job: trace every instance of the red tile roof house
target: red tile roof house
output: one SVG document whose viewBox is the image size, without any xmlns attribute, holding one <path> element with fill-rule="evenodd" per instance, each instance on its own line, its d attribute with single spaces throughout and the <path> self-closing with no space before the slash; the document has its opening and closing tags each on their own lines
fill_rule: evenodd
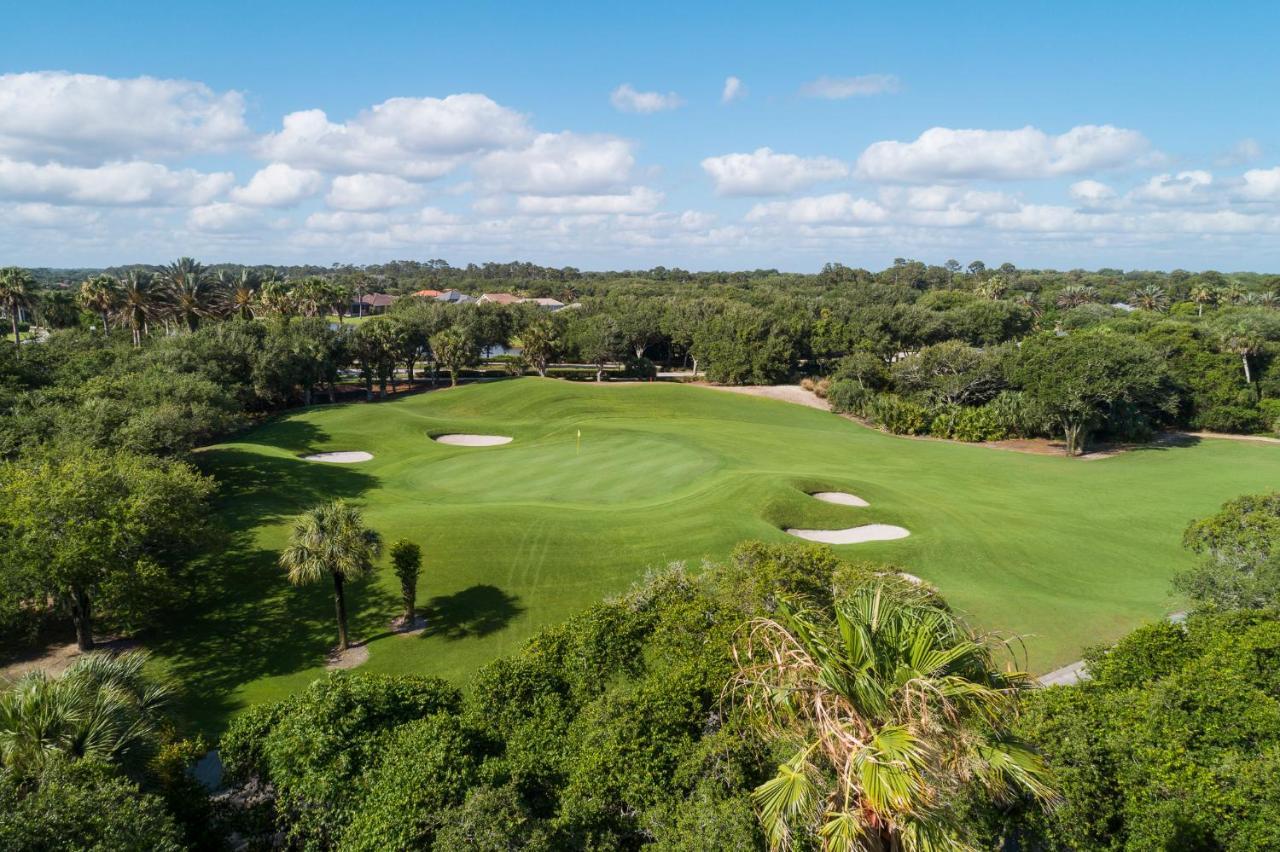
<svg viewBox="0 0 1280 852">
<path fill-rule="evenodd" d="M 444 294 L 443 291 L 432 289 L 425 289 L 423 290 L 417 291 L 412 294 L 414 296 L 429 299 L 435 299 Z"/>
<path fill-rule="evenodd" d="M 516 304 L 522 301 L 521 298 L 510 293 L 484 293 L 479 297 L 478 301 L 483 302 L 489 302 L 504 305 Z"/>
</svg>

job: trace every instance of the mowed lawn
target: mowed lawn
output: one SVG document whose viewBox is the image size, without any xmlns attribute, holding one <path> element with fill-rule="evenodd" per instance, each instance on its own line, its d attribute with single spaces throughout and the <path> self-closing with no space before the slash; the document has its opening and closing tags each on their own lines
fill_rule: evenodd
<svg viewBox="0 0 1280 852">
<path fill-rule="evenodd" d="M 389 570 L 348 589 L 354 636 L 369 640 L 368 672 L 437 674 L 460 681 L 489 659 L 515 650 L 527 637 L 671 562 L 722 558 L 741 540 L 795 541 L 781 527 L 836 528 L 866 523 L 901 524 L 913 534 L 903 540 L 836 547 L 843 557 L 892 562 L 930 581 L 977 625 L 1024 637 L 1031 670 L 1042 673 L 1079 657 L 1082 647 L 1112 639 L 1179 606 L 1169 592 L 1169 576 L 1192 560 L 1179 546 L 1183 527 L 1232 497 L 1280 484 L 1280 447 L 1216 439 L 1087 462 L 885 435 L 828 413 L 782 402 L 671 384 L 593 386 L 552 380 L 522 379 L 429 393 L 384 403 L 331 406 L 284 416 L 237 439 L 199 453 L 200 464 L 224 483 L 218 510 L 233 533 L 209 567 L 212 585 L 202 606 L 177 614 L 150 644 L 189 688 L 186 714 L 214 734 L 239 707 L 281 697 L 323 673 L 324 653 L 335 643 L 331 586 L 291 588 L 276 563 L 292 514 L 338 496 L 357 501 L 388 543 L 403 536 L 421 544 L 426 558 L 418 597 L 431 622 L 422 636 L 390 635 L 386 627 L 399 608 L 397 582 Z M 440 445 L 429 436 L 450 432 L 511 435 L 506 446 L 475 448 Z M 306 453 L 369 450 L 374 460 L 350 466 L 303 461 Z M 816 490 L 847 490 L 870 501 L 868 509 L 829 505 L 807 495 Z"/>
</svg>

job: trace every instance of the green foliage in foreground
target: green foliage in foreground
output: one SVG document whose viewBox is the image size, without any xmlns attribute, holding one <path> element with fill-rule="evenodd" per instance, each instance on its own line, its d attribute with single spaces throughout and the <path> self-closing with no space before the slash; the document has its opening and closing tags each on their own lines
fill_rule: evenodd
<svg viewBox="0 0 1280 852">
<path fill-rule="evenodd" d="M 799 595 L 821 606 L 871 578 L 870 568 L 841 563 L 823 548 L 750 544 L 739 549 L 733 562 L 693 577 L 676 568 L 653 577 L 620 599 L 595 606 L 536 637 L 517 654 L 497 660 L 477 674 L 464 698 L 433 679 L 338 673 L 277 705 L 262 705 L 237 718 L 221 742 L 225 765 L 234 778 L 257 776 L 275 786 L 277 823 L 303 848 L 375 849 L 554 848 L 761 849 L 764 841 L 754 817 L 749 792 L 766 778 L 776 755 L 725 690 L 735 670 L 731 648 L 747 618 L 776 611 L 779 594 Z M 906 582 L 880 579 L 905 595 Z"/>
<path fill-rule="evenodd" d="M 1049 688 L 1031 697 L 1016 730 L 1040 746 L 1055 775 L 1065 804 L 1052 816 L 1029 812 L 1015 816 L 1026 832 L 1024 848 L 1099 850 L 1177 849 L 1252 850 L 1280 848 L 1280 662 L 1280 620 L 1274 612 L 1244 611 L 1192 618 L 1186 628 L 1162 622 L 1138 630 L 1112 648 L 1091 654 L 1088 666 L 1093 679 L 1078 686 Z"/>
</svg>

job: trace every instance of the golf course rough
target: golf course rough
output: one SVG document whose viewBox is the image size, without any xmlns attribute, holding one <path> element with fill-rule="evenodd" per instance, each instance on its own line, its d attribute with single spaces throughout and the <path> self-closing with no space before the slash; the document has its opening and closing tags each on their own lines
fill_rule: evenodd
<svg viewBox="0 0 1280 852">
<path fill-rule="evenodd" d="M 485 662 L 516 650 L 524 640 L 675 560 L 723 559 L 740 540 L 795 541 L 785 529 L 838 530 L 878 523 L 910 530 L 909 538 L 833 546 L 847 558 L 885 563 L 925 579 L 976 626 L 1024 636 L 1032 672 L 1045 672 L 1078 658 L 1082 647 L 1108 641 L 1180 607 L 1168 591 L 1171 573 L 1194 562 L 1179 544 L 1185 524 L 1239 495 L 1266 490 L 1280 480 L 1280 447 L 1212 439 L 1088 462 L 882 434 L 826 412 L 778 401 L 662 382 L 623 389 L 526 377 L 383 402 L 320 406 L 279 417 L 231 442 L 197 452 L 198 464 L 221 480 L 219 511 L 231 535 L 209 570 L 214 587 L 206 599 L 157 632 L 152 646 L 161 661 L 191 685 L 187 715 L 212 734 L 241 706 L 280 698 L 324 674 L 325 653 L 335 642 L 331 596 L 322 585 L 292 588 L 276 563 L 293 517 L 310 506 L 337 498 L 353 500 L 385 541 L 408 538 L 424 548 L 417 600 L 429 627 L 410 639 L 385 629 L 399 604 L 397 580 L 388 568 L 347 590 L 353 639 L 368 641 L 370 672 L 438 674 L 461 682 Z M 451 434 L 513 436 L 500 451 L 466 452 L 423 437 Z M 298 456 L 364 446 L 377 456 L 362 464 L 316 464 Z M 834 504 L 810 496 L 824 491 L 858 495 L 869 507 Z"/>
</svg>

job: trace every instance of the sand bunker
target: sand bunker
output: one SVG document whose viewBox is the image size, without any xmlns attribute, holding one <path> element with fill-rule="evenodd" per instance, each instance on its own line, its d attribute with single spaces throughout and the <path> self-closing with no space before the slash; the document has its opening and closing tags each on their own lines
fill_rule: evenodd
<svg viewBox="0 0 1280 852">
<path fill-rule="evenodd" d="M 818 500 L 830 503 L 849 506 L 866 507 L 871 504 L 861 498 L 849 493 L 841 492 L 817 492 L 810 495 Z"/>
<path fill-rule="evenodd" d="M 341 451 L 337 452 L 328 452 L 305 456 L 305 460 L 311 461 L 343 464 L 363 462 L 373 459 L 373 454 L 362 451 Z"/>
<path fill-rule="evenodd" d="M 476 447 L 501 445 L 509 443 L 514 439 L 510 436 L 492 435 L 457 434 L 436 436 L 434 440 L 439 443 L 450 445 Z"/>
<path fill-rule="evenodd" d="M 907 537 L 910 533 L 907 529 L 898 526 L 882 524 L 870 524 L 845 529 L 833 530 L 814 530 L 787 528 L 786 532 L 791 535 L 811 541 L 830 544 L 847 544 L 898 539 Z"/>
</svg>

